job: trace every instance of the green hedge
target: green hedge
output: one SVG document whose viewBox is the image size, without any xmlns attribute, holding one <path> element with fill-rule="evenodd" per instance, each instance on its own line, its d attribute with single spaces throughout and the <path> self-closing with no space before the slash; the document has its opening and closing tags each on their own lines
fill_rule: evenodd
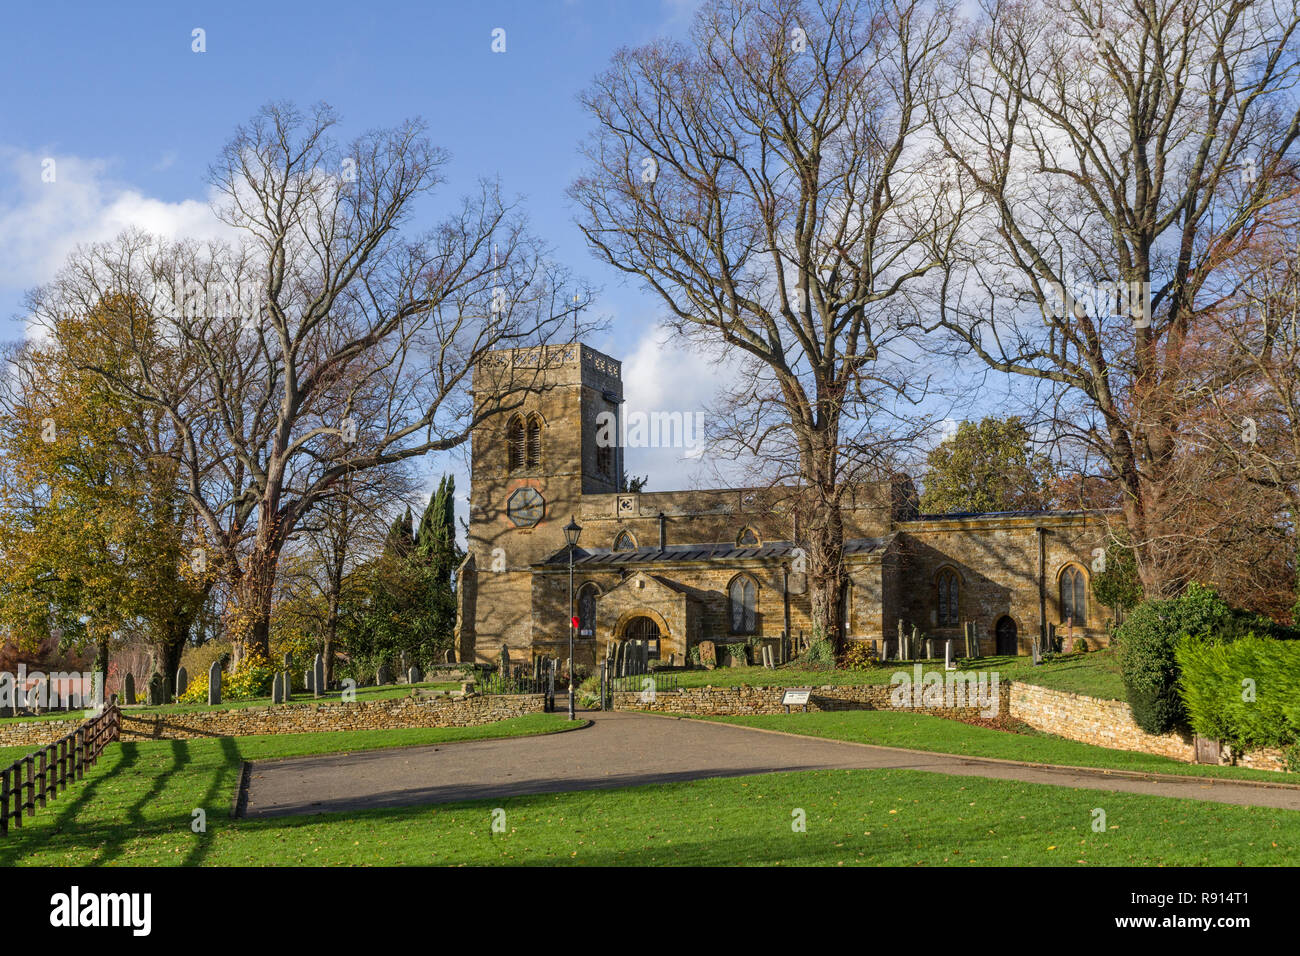
<svg viewBox="0 0 1300 956">
<path fill-rule="evenodd" d="M 1186 722 L 1187 712 L 1177 687 L 1179 672 L 1176 650 L 1181 640 L 1188 637 L 1195 643 L 1210 646 L 1230 643 L 1251 633 L 1289 638 L 1293 633 L 1260 616 L 1232 608 L 1212 590 L 1194 582 L 1176 599 L 1143 601 L 1116 631 L 1115 642 L 1127 699 L 1137 724 L 1148 733 L 1163 734 Z"/>
<path fill-rule="evenodd" d="M 1180 673 L 1178 685 L 1192 729 L 1201 736 L 1223 740 L 1239 751 L 1267 747 L 1286 747 L 1300 740 L 1300 642 L 1275 640 L 1250 635 L 1228 644 L 1208 645 L 1187 638 L 1177 644 L 1176 655 Z"/>
</svg>

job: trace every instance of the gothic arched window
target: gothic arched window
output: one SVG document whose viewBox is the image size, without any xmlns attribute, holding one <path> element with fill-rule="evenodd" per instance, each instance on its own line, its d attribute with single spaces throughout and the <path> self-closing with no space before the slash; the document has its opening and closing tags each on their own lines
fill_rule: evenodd
<svg viewBox="0 0 1300 956">
<path fill-rule="evenodd" d="M 959 622 L 959 579 L 955 571 L 948 569 L 944 569 L 939 574 L 936 580 L 938 613 L 937 622 L 939 626 L 956 626 Z"/>
<path fill-rule="evenodd" d="M 596 600 L 600 592 L 596 584 L 589 583 L 582 586 L 578 593 L 577 600 L 577 615 L 579 619 L 579 637 L 593 637 L 595 633 Z"/>
<path fill-rule="evenodd" d="M 1078 626 L 1087 626 L 1086 580 L 1083 570 L 1075 565 L 1069 565 L 1063 571 L 1060 578 L 1060 613 L 1062 622 L 1070 622 Z"/>
<path fill-rule="evenodd" d="M 506 439 L 508 450 L 508 470 L 513 472 L 523 468 L 526 460 L 526 445 L 524 424 L 521 418 L 514 415 L 508 422 L 506 432 Z"/>
<path fill-rule="evenodd" d="M 729 617 L 732 634 L 753 634 L 756 630 L 757 585 L 749 575 L 741 574 L 733 579 L 728 589 L 729 605 Z"/>
<path fill-rule="evenodd" d="M 540 466 L 541 420 L 536 414 L 529 416 L 526 427 L 524 458 L 525 467 L 534 468 Z"/>
<path fill-rule="evenodd" d="M 637 546 L 636 542 L 632 535 L 626 531 L 621 531 L 616 537 L 613 546 L 613 551 L 625 551 L 636 550 Z"/>
</svg>

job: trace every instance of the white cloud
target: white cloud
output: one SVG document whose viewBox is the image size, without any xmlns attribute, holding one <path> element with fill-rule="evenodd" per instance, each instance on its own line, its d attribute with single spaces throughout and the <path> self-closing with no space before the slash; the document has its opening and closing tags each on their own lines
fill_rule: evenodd
<svg viewBox="0 0 1300 956">
<path fill-rule="evenodd" d="M 626 416 L 636 413 L 682 413 L 684 417 L 706 412 L 718 393 L 717 383 L 731 372 L 730 362 L 719 363 L 699 346 L 684 342 L 663 326 L 654 326 L 644 334 L 622 364 Z M 630 476 L 650 475 L 646 491 L 667 491 L 687 488 L 698 482 L 709 482 L 710 476 L 698 446 L 690 448 L 633 447 L 625 450 L 625 471 Z"/>
<path fill-rule="evenodd" d="M 170 202 L 153 198 L 113 176 L 109 160 L 53 154 L 46 155 L 0 146 L 0 290 L 24 290 L 51 279 L 77 244 L 109 240 L 130 226 L 169 237 L 183 236 L 202 239 L 231 236 L 231 231 L 214 217 L 207 200 L 192 199 Z M 42 173 L 53 169 L 53 181 L 44 180 Z"/>
</svg>

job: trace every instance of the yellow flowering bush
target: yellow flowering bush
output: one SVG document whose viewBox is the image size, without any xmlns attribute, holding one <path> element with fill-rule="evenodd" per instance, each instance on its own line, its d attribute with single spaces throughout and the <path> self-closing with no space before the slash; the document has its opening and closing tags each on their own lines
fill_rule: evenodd
<svg viewBox="0 0 1300 956">
<path fill-rule="evenodd" d="M 269 696 L 275 672 L 269 660 L 259 652 L 251 651 L 230 673 L 222 673 L 221 700 L 239 701 Z M 208 675 L 204 673 L 196 676 L 180 699 L 180 703 L 206 703 L 208 698 Z"/>
</svg>

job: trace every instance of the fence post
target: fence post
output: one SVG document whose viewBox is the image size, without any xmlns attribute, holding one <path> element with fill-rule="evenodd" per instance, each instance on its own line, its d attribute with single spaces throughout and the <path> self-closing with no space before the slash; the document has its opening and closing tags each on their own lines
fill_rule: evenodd
<svg viewBox="0 0 1300 956">
<path fill-rule="evenodd" d="M 47 807 L 47 751 L 43 748 L 38 754 L 39 765 L 37 797 L 42 808 Z"/>
<path fill-rule="evenodd" d="M 22 786 L 20 765 L 17 761 L 10 767 L 9 772 L 12 776 L 12 785 L 10 789 L 13 796 L 13 806 L 10 816 L 17 828 L 22 828 Z"/>
<path fill-rule="evenodd" d="M 30 818 L 35 815 L 36 804 L 35 769 L 35 759 L 29 754 L 24 759 L 25 792 L 22 808 L 27 810 L 27 814 Z"/>
<path fill-rule="evenodd" d="M 80 781 L 84 776 L 84 731 L 79 726 L 74 733 L 74 779 Z"/>
<path fill-rule="evenodd" d="M 8 831 L 9 797 L 9 767 L 0 771 L 0 835 L 7 835 Z"/>
</svg>

